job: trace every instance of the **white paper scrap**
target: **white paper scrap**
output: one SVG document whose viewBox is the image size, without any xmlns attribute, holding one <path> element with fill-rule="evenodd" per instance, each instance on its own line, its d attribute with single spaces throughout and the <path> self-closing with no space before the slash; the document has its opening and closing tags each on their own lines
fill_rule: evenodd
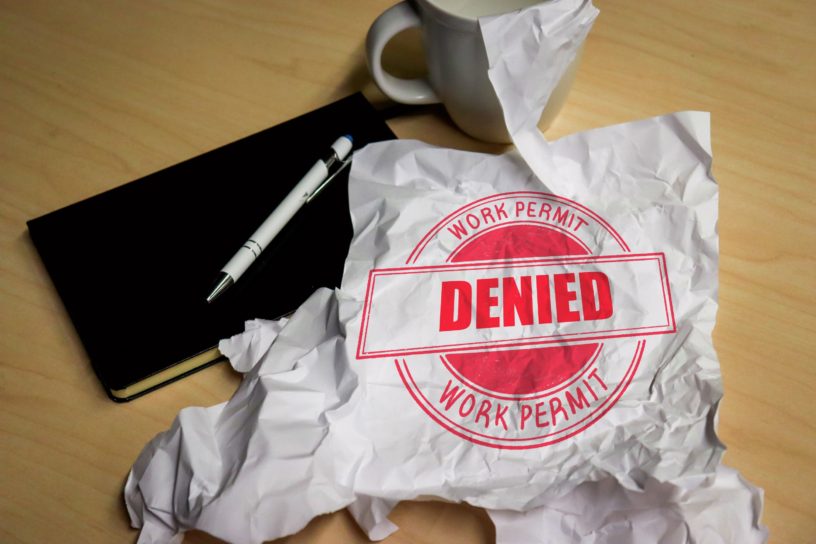
<svg viewBox="0 0 816 544">
<path fill-rule="evenodd" d="M 589 482 L 615 481 L 622 491 L 640 493 L 654 482 L 669 485 L 710 478 L 717 469 L 723 449 L 713 431 L 722 387 L 710 336 L 716 309 L 716 185 L 708 175 L 707 114 L 685 113 L 581 133 L 549 144 L 557 165 L 603 148 L 605 161 L 586 160 L 576 173 L 603 197 L 589 206 L 550 193 L 515 154 L 496 156 L 442 149 L 407 140 L 374 144 L 358 152 L 351 175 L 350 200 L 355 231 L 340 291 L 319 290 L 287 323 L 251 322 L 246 332 L 220 345 L 248 375 L 230 402 L 208 409 L 189 409 L 137 459 L 125 492 L 134 525 L 146 527 L 142 542 L 161 542 L 193 526 L 233 542 L 256 542 L 296 532 L 315 516 L 349 506 L 374 539 L 394 531 L 386 513 L 400 500 L 432 496 L 494 509 L 527 511 L 546 506 Z M 401 330 L 425 322 L 440 324 L 438 346 L 405 344 Z M 454 295 L 450 331 L 442 329 L 445 281 L 461 290 L 470 285 L 472 306 L 463 311 L 467 296 Z M 722 513 L 711 530 L 754 529 L 737 507 Z M 381 331 L 366 324 L 376 301 L 396 298 L 401 302 L 382 311 L 394 324 Z M 394 273 L 414 279 L 417 301 L 376 278 Z M 649 316 L 661 307 L 665 324 L 649 317 L 647 330 L 634 331 L 632 311 Z M 572 341 L 573 323 L 595 324 L 595 339 Z M 386 357 L 366 352 L 369 343 L 393 351 Z M 607 168 L 614 169 L 609 188 L 602 185 Z M 719 487 L 705 491 L 715 502 Z M 616 272 L 628 266 L 633 279 Z M 535 289 L 525 295 L 525 277 Z M 523 327 L 529 309 L 534 320 Z"/>
<path fill-rule="evenodd" d="M 767 531 L 759 525 L 762 502 L 762 492 L 745 481 L 732 469 L 720 465 L 714 475 L 702 480 L 694 478 L 665 483 L 649 481 L 642 492 L 629 491 L 612 480 L 582 484 L 572 492 L 527 512 L 488 510 L 496 529 L 496 544 L 561 544 L 567 542 L 590 544 L 610 543 L 627 544 L 658 542 L 663 544 L 720 543 L 758 544 L 767 541 Z"/>
<path fill-rule="evenodd" d="M 507 128 L 513 142 L 529 166 L 542 180 L 550 178 L 551 188 L 560 194 L 569 189 L 568 181 L 550 177 L 547 172 L 553 167 L 544 136 L 537 128 L 537 124 L 552 93 L 578 55 L 599 13 L 590 0 L 555 0 L 513 13 L 480 19 L 480 27 L 488 59 L 488 76 L 495 91 L 503 112 Z"/>
</svg>

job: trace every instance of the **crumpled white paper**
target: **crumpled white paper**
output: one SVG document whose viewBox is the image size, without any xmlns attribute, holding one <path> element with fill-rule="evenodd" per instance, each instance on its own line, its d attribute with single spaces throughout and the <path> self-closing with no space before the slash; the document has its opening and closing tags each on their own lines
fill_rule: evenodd
<svg viewBox="0 0 816 544">
<path fill-rule="evenodd" d="M 766 541 L 767 533 L 758 527 L 758 514 L 761 510 L 762 494 L 739 476 L 737 471 L 722 465 L 702 482 L 683 479 L 662 483 L 655 480 L 647 481 L 643 490 L 631 492 L 612 480 L 580 484 L 574 491 L 527 512 L 488 510 L 496 529 L 496 544 L 534 543 L 559 544 L 564 542 L 634 544 L 644 542 L 659 542 L 664 544 L 709 543 L 757 543 Z"/>
<path fill-rule="evenodd" d="M 711 158 L 708 114 L 688 112 L 584 132 L 548 144 L 528 121 L 550 94 L 545 80 L 525 90 L 524 66 L 541 62 L 540 50 L 563 56 L 556 64 L 567 67 L 597 13 L 588 2 L 564 0 L 482 22 L 493 82 L 520 152 L 496 156 L 437 148 L 413 140 L 372 144 L 356 153 L 348 185 L 354 231 L 341 290 L 319 290 L 287 320 L 249 322 L 246 331 L 218 346 L 245 379 L 230 401 L 210 408 L 188 408 L 144 449 L 129 475 L 124 494 L 133 526 L 142 527 L 139 542 L 174 542 L 185 529 L 200 529 L 231 542 L 259 542 L 297 532 L 315 516 L 347 507 L 372 540 L 383 539 L 397 528 L 386 517 L 399 500 L 434 497 L 486 507 L 496 524 L 498 542 L 762 542 L 760 492 L 719 464 L 724 449 L 715 435 L 717 405 L 722 395 L 719 368 L 710 338 L 717 306 L 717 187 L 709 172 Z M 535 279 L 535 322 L 525 322 L 523 303 L 508 317 L 509 287 L 480 289 L 479 279 L 512 277 L 523 294 L 525 275 Z M 443 328 L 444 281 L 457 288 L 448 330 Z M 561 10 L 559 17 L 536 19 L 529 33 L 517 30 L 521 17 L 541 17 L 547 9 Z M 466 325 L 464 300 L 487 307 L 473 312 Z M 603 297 L 603 277 L 610 282 L 610 299 Z M 463 297 L 465 281 L 474 289 L 471 298 Z"/>
<path fill-rule="evenodd" d="M 546 171 L 552 167 L 552 158 L 548 150 L 547 141 L 536 126 L 549 99 L 562 77 L 576 58 L 599 12 L 589 0 L 557 0 L 514 13 L 480 19 L 480 26 L 488 59 L 488 75 L 503 111 L 507 128 L 513 142 L 531 169 L 542 179 L 547 179 Z M 563 180 L 550 178 L 549 188 L 560 193 L 571 189 Z"/>
</svg>

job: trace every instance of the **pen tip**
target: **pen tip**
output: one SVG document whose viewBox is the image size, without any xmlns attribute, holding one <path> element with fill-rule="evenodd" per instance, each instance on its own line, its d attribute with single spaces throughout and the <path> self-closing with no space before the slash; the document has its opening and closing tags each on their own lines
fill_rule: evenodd
<svg viewBox="0 0 816 544">
<path fill-rule="evenodd" d="M 206 299 L 207 303 L 211 303 L 217 298 L 232 285 L 234 281 L 231 276 L 223 272 L 221 272 L 212 290 Z"/>
<path fill-rule="evenodd" d="M 351 134 L 347 134 L 343 136 L 343 137 L 347 139 L 353 144 L 354 141 L 352 136 Z"/>
</svg>

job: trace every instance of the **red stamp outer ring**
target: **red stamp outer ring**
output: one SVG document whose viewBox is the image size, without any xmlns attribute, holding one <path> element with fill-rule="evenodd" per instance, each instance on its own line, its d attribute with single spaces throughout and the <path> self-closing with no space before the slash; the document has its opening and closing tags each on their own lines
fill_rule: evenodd
<svg viewBox="0 0 816 544">
<path fill-rule="evenodd" d="M 625 392 L 639 367 L 646 345 L 646 339 L 641 339 L 637 343 L 629 366 L 620 382 L 602 403 L 581 420 L 567 427 L 547 435 L 524 438 L 504 438 L 481 434 L 460 424 L 446 418 L 437 412 L 415 383 L 405 360 L 394 359 L 396 370 L 408 392 L 423 411 L 437 423 L 453 434 L 476 444 L 502 449 L 530 449 L 557 443 L 579 434 L 602 418 Z M 569 199 L 548 193 L 528 191 L 520 191 L 493 195 L 479 199 L 457 209 L 438 222 L 420 241 L 406 260 L 406 265 L 415 264 L 428 243 L 448 224 L 455 218 L 477 208 L 498 200 L 529 197 L 562 204 L 579 211 L 589 217 L 610 234 L 623 252 L 630 253 L 630 248 L 616 230 L 605 220 L 591 210 Z M 447 369 L 457 381 L 481 393 L 480 389 L 472 387 L 449 368 Z M 456 247 L 446 260 L 450 261 L 466 241 Z M 525 400 L 536 398 L 536 396 L 518 398 Z M 542 395 L 549 396 L 554 392 L 550 391 Z M 578 374 L 586 372 L 586 365 Z M 535 442 L 535 443 L 518 444 L 520 442 Z M 517 222 L 510 222 L 506 225 L 512 225 Z M 602 351 L 602 344 L 598 351 Z"/>
</svg>

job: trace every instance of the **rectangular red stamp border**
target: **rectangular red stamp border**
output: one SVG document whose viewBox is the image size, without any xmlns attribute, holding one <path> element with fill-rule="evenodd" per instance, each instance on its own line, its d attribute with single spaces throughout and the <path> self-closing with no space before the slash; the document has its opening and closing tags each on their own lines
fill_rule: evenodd
<svg viewBox="0 0 816 544">
<path fill-rule="evenodd" d="M 492 348 L 504 348 L 559 344 L 566 344 L 576 341 L 584 342 L 618 338 L 637 337 L 662 334 L 670 334 L 676 332 L 676 326 L 665 253 L 653 253 L 627 254 L 594 256 L 574 256 L 502 260 L 422 266 L 396 267 L 370 270 L 368 278 L 356 355 L 357 359 L 390 358 L 411 355 L 471 351 L 480 351 Z M 463 344 L 453 344 L 411 349 L 389 350 L 370 352 L 362 350 L 366 340 L 374 287 L 377 277 L 391 275 L 419 274 L 436 271 L 508 269 L 540 265 L 604 263 L 646 261 L 657 261 L 663 295 L 666 324 L 653 326 L 611 330 L 586 333 L 572 333 L 555 336 L 525 338 L 523 341 L 513 339 Z M 569 336 L 581 336 L 573 340 Z"/>
</svg>

